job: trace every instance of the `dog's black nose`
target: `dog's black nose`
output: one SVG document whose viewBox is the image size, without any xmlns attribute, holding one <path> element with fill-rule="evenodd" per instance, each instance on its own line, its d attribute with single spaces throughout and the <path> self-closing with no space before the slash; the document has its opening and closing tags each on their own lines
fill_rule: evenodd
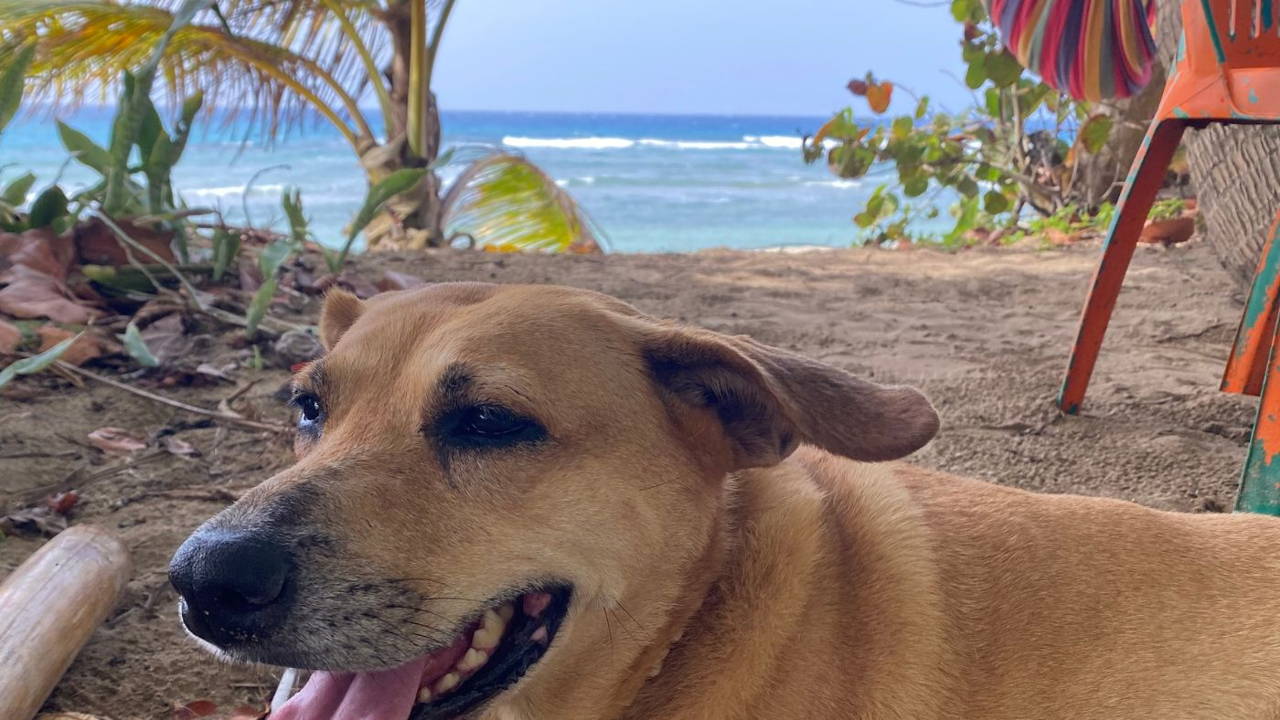
<svg viewBox="0 0 1280 720">
<path fill-rule="evenodd" d="M 186 540 L 171 560 L 169 572 L 171 582 L 183 599 L 182 618 L 188 629 L 199 637 L 221 647 L 262 635 L 283 620 L 289 600 L 289 580 L 293 565 L 289 552 L 282 544 L 262 534 L 216 530 L 200 530 Z"/>
</svg>

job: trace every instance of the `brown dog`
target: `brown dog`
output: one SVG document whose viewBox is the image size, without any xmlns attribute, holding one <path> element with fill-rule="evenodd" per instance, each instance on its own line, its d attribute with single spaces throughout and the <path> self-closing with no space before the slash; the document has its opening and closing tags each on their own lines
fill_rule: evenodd
<svg viewBox="0 0 1280 720">
<path fill-rule="evenodd" d="M 227 658 L 319 670 L 274 720 L 438 720 L 865 719 L 944 720 L 1275 718 L 1280 708 L 1280 522 L 1256 515 L 1174 515 L 1112 500 L 1033 494 L 880 461 L 902 457 L 929 442 L 939 424 L 929 402 L 913 389 L 879 387 L 827 366 L 740 338 L 658 322 L 607 296 L 567 288 L 446 284 L 361 301 L 337 291 L 326 302 L 320 330 L 329 354 L 296 376 L 300 460 L 200 528 L 176 555 L 171 570 L 187 628 Z"/>
</svg>

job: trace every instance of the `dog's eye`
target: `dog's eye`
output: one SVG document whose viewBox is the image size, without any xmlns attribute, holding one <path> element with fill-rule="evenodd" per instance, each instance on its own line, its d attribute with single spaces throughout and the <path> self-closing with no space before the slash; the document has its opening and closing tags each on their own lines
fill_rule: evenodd
<svg viewBox="0 0 1280 720">
<path fill-rule="evenodd" d="M 320 420 L 323 413 L 322 407 L 317 397 L 308 393 L 301 393 L 294 396 L 291 401 L 300 411 L 299 424 L 302 428 L 316 425 Z"/>
<path fill-rule="evenodd" d="M 540 440 L 546 435 L 541 425 L 504 407 L 493 405 L 477 405 L 455 411 L 444 418 L 440 426 L 440 438 L 445 444 L 463 447 L 493 447 Z"/>
</svg>

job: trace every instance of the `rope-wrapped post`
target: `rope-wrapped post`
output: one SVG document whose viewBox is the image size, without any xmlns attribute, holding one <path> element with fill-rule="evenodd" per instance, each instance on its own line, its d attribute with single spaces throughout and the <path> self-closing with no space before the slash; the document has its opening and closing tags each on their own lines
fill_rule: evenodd
<svg viewBox="0 0 1280 720">
<path fill-rule="evenodd" d="M 133 569 L 129 553 L 123 543 L 109 531 L 90 525 L 77 525 L 55 536 L 0 583 L 0 720 L 31 720 L 86 642 L 118 602 Z"/>
</svg>

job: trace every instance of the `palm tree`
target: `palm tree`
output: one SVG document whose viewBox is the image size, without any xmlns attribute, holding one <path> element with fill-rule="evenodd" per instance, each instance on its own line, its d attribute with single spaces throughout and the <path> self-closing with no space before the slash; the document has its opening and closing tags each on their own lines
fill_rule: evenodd
<svg viewBox="0 0 1280 720">
<path fill-rule="evenodd" d="M 253 126 L 271 140 L 316 113 L 332 124 L 351 146 L 372 185 L 401 169 L 430 167 L 442 157 L 439 112 L 431 87 L 434 65 L 455 0 L 217 0 L 174 33 L 161 58 L 158 76 L 171 104 L 202 90 L 210 108 L 247 109 Z M 460 175 L 461 186 L 445 192 L 435 172 L 427 172 L 420 183 L 395 197 L 365 230 L 369 247 L 417 248 L 448 245 L 458 234 L 489 248 L 510 249 L 528 247 L 587 250 L 598 248 L 590 221 L 562 189 L 522 156 L 493 151 Z M 125 70 L 143 65 L 173 22 L 180 0 L 0 0 L 0 53 L 35 41 L 37 51 L 29 82 L 33 97 L 57 108 L 81 102 L 92 92 L 104 93 Z M 372 96 L 380 117 L 370 117 L 357 101 Z"/>
</svg>

